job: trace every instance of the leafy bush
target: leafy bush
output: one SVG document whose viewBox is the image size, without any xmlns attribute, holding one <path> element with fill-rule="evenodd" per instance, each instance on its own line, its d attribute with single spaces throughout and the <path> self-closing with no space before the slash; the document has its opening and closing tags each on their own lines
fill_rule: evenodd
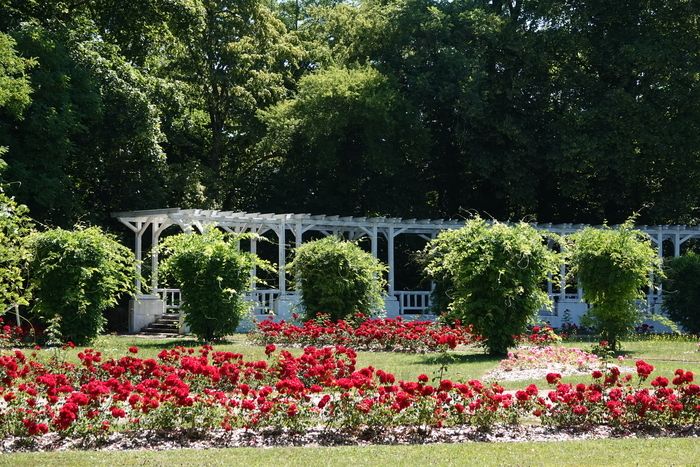
<svg viewBox="0 0 700 467">
<path fill-rule="evenodd" d="M 686 331 L 695 334 L 700 334 L 700 256 L 692 252 L 686 255 L 670 259 L 667 264 L 666 271 L 666 278 L 664 282 L 664 307 L 670 318 L 683 326 Z"/>
<path fill-rule="evenodd" d="M 601 333 L 601 337 L 609 342 L 612 349 L 618 349 L 619 338 L 632 330 L 639 318 L 639 312 L 634 301 L 645 298 L 643 288 L 648 285 L 651 272 L 661 275 L 660 262 L 647 234 L 634 229 L 631 220 L 617 228 L 586 228 L 568 237 L 568 257 L 571 268 L 571 274 L 577 278 L 583 288 L 583 299 L 593 306 L 584 317 L 584 324 L 589 321 Z"/>
<path fill-rule="evenodd" d="M 238 251 L 235 239 L 215 229 L 209 229 L 201 235 L 191 234 L 181 234 L 167 238 L 160 247 L 165 257 L 160 266 L 160 273 L 165 281 L 180 289 L 183 295 L 182 309 L 185 322 L 196 336 L 207 341 L 218 339 L 234 332 L 249 306 L 244 300 L 243 294 L 250 286 L 250 273 L 253 266 L 269 267 L 252 254 Z"/>
<path fill-rule="evenodd" d="M 511 226 L 495 222 L 491 227 L 482 219 L 478 217 L 469 221 L 459 230 L 443 232 L 426 247 L 423 254 L 429 259 L 426 271 L 429 276 L 448 284 L 452 283 L 452 290 L 446 294 L 454 297 L 445 318 L 452 321 L 459 320 L 474 327 L 474 331 L 486 339 L 484 343 L 491 354 L 505 354 L 508 348 L 515 345 L 514 336 L 525 332 L 528 323 L 540 309 L 550 305 L 550 301 L 542 286 L 550 274 L 555 274 L 559 265 L 559 255 L 547 248 L 540 233 L 527 224 L 521 223 Z"/>
<path fill-rule="evenodd" d="M 362 250 L 357 244 L 343 240 L 334 236 L 329 236 L 322 239 L 306 243 L 296 249 L 294 259 L 288 266 L 291 273 L 300 277 L 301 285 L 301 297 L 306 319 L 312 319 L 321 313 L 328 314 L 333 322 L 348 317 L 357 312 L 368 314 L 375 314 L 383 307 L 384 285 L 382 274 L 385 270 L 385 266 L 370 254 Z"/>
<path fill-rule="evenodd" d="M 24 281 L 26 276 L 24 269 L 28 258 L 28 253 L 23 240 L 31 233 L 32 225 L 26 206 L 17 204 L 13 199 L 5 195 L 0 186 L 0 313 L 13 304 L 26 305 L 28 299 Z"/>
<path fill-rule="evenodd" d="M 82 344 L 89 342 L 102 331 L 106 320 L 103 314 L 107 309 L 117 304 L 118 297 L 121 293 L 132 292 L 134 288 L 134 257 L 130 250 L 117 242 L 113 236 L 104 233 L 98 226 L 67 231 L 60 228 L 34 234 L 29 238 L 31 288 L 36 299 L 36 310 L 42 318 L 50 324 L 50 330 L 57 332 L 62 340 Z"/>
</svg>

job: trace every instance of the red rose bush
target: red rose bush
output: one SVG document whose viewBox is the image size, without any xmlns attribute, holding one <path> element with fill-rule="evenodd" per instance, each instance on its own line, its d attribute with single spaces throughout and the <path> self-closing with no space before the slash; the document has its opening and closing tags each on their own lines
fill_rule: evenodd
<svg viewBox="0 0 700 467">
<path fill-rule="evenodd" d="M 478 343 L 481 339 L 472 332 L 472 328 L 458 323 L 451 327 L 428 321 L 408 321 L 401 318 L 367 319 L 360 315 L 351 320 L 341 320 L 333 322 L 323 317 L 299 325 L 285 321 L 277 322 L 266 320 L 257 324 L 257 328 L 250 336 L 251 340 L 258 344 L 275 344 L 291 346 L 312 346 L 341 345 L 357 350 L 378 351 L 428 352 L 455 348 L 458 345 L 466 345 Z"/>
<path fill-rule="evenodd" d="M 414 381 L 398 381 L 393 374 L 371 367 L 356 369 L 356 351 L 343 346 L 321 348 L 309 346 L 297 357 L 268 343 L 266 360 L 248 361 L 241 354 L 214 350 L 209 345 L 196 349 L 180 347 L 161 351 L 156 358 L 140 358 L 138 348 L 130 348 L 128 354 L 116 359 L 104 359 L 100 352 L 88 348 L 78 354 L 80 364 L 66 362 L 58 354 L 42 364 L 35 351 L 30 357 L 18 350 L 0 356 L 0 431 L 3 436 L 39 436 L 53 431 L 68 436 L 105 433 L 113 430 L 162 429 L 270 428 L 300 431 L 313 427 L 337 430 L 406 426 L 423 427 L 469 425 L 487 428 L 534 418 L 553 426 L 696 426 L 700 421 L 700 390 L 691 372 L 679 369 L 672 378 L 652 377 L 653 366 L 638 361 L 635 385 L 631 375 L 623 376 L 617 368 L 594 372 L 591 384 L 566 385 L 556 373 L 546 376 L 553 389 L 546 393 L 533 384 L 516 391 L 507 391 L 498 384 L 487 384 L 477 380 L 457 381 L 420 376 Z"/>
</svg>

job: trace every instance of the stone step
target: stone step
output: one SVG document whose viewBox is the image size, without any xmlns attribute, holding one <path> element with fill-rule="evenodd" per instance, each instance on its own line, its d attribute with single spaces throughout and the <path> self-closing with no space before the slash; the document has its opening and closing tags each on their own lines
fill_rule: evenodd
<svg viewBox="0 0 700 467">
<path fill-rule="evenodd" d="M 151 330 L 145 329 L 141 331 L 142 336 L 143 335 L 157 336 L 168 337 L 175 337 L 180 336 L 180 334 L 176 332 L 153 331 Z"/>
<path fill-rule="evenodd" d="M 157 322 L 152 323 L 146 327 L 150 327 L 158 329 L 177 329 L 180 327 L 176 324 L 172 323 Z"/>
<path fill-rule="evenodd" d="M 179 327 L 169 326 L 159 326 L 152 324 L 147 325 L 141 332 L 147 332 L 164 333 L 164 332 L 177 334 L 179 330 Z"/>
</svg>

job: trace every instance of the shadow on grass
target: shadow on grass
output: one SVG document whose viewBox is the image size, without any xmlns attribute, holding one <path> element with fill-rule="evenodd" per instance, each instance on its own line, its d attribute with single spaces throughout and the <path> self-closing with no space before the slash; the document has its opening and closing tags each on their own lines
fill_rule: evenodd
<svg viewBox="0 0 700 467">
<path fill-rule="evenodd" d="M 446 355 L 440 354 L 435 355 L 425 355 L 413 362 L 414 365 L 423 365 L 448 364 L 488 363 L 500 363 L 501 357 L 482 354 L 450 354 Z"/>
<path fill-rule="evenodd" d="M 203 341 L 192 339 L 171 339 L 164 338 L 160 339 L 147 339 L 139 340 L 135 345 L 140 348 L 155 348 L 164 349 L 173 348 L 178 346 L 198 348 L 205 344 Z M 226 341 L 213 343 L 213 345 L 224 345 L 230 343 Z"/>
</svg>

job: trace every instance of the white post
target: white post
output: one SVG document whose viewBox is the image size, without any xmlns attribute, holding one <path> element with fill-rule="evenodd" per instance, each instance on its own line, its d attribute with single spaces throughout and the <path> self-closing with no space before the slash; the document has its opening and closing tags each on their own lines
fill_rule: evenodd
<svg viewBox="0 0 700 467">
<path fill-rule="evenodd" d="M 302 245 L 303 233 L 303 228 L 301 222 L 297 222 L 295 228 L 295 248 L 298 249 Z M 301 276 L 297 274 L 295 278 L 295 293 L 299 293 L 301 289 Z"/>
<path fill-rule="evenodd" d="M 663 235 L 660 230 L 657 235 L 657 249 L 659 258 L 663 263 Z M 658 289 L 654 291 L 655 295 L 655 304 L 658 297 L 660 297 L 662 293 L 662 284 L 660 281 L 659 284 Z M 654 310 L 649 310 L 652 311 Z"/>
<path fill-rule="evenodd" d="M 394 281 L 395 277 L 394 264 L 394 227 L 389 227 L 387 232 L 388 250 L 388 292 L 389 296 L 394 296 Z"/>
<path fill-rule="evenodd" d="M 161 233 L 160 228 L 162 224 L 158 224 L 157 222 L 152 225 L 151 244 L 151 295 L 157 295 L 156 289 L 158 288 L 158 267 L 159 263 L 158 250 L 158 244 L 160 233 Z"/>
<path fill-rule="evenodd" d="M 142 261 L 142 236 L 149 224 L 139 222 L 137 225 L 138 229 L 135 233 L 135 246 L 136 268 L 136 274 L 137 276 L 135 281 L 136 293 L 137 295 L 141 295 L 141 275 L 142 269 L 141 265 Z"/>
<path fill-rule="evenodd" d="M 679 257 L 680 255 L 680 250 L 681 246 L 680 241 L 680 234 L 676 232 L 674 242 L 674 257 Z"/>
<path fill-rule="evenodd" d="M 280 296 L 285 295 L 286 291 L 285 265 L 286 261 L 285 244 L 285 233 L 286 227 L 283 219 L 280 223 L 278 232 L 278 265 L 279 269 L 278 273 L 278 277 Z"/>
<path fill-rule="evenodd" d="M 559 300 L 561 304 L 565 299 L 566 287 L 566 266 L 567 265 L 563 264 L 560 267 L 560 291 L 559 296 L 560 296 Z"/>
<path fill-rule="evenodd" d="M 436 283 L 434 280 L 431 280 L 430 285 L 430 291 L 432 296 L 432 291 L 433 293 L 435 289 L 437 284 Z M 431 232 L 430 237 L 430 241 L 434 240 L 437 236 L 437 233 L 435 232 Z"/>
<path fill-rule="evenodd" d="M 547 279 L 547 293 L 550 298 L 554 297 L 553 296 L 553 291 L 552 274 L 548 272 Z M 548 236 L 547 241 L 547 247 L 551 249 L 552 247 L 552 240 Z"/>
<path fill-rule="evenodd" d="M 374 258 L 377 258 L 378 254 L 378 236 L 377 227 L 375 224 L 372 228 L 372 231 L 370 239 L 371 241 L 371 253 Z"/>
<path fill-rule="evenodd" d="M 254 290 L 256 289 L 257 283 L 256 279 L 257 269 L 256 265 L 254 264 L 251 270 L 250 276 L 251 282 L 251 289 Z M 250 243 L 250 251 L 254 256 L 257 252 L 257 241 L 255 238 L 251 238 Z"/>
</svg>

